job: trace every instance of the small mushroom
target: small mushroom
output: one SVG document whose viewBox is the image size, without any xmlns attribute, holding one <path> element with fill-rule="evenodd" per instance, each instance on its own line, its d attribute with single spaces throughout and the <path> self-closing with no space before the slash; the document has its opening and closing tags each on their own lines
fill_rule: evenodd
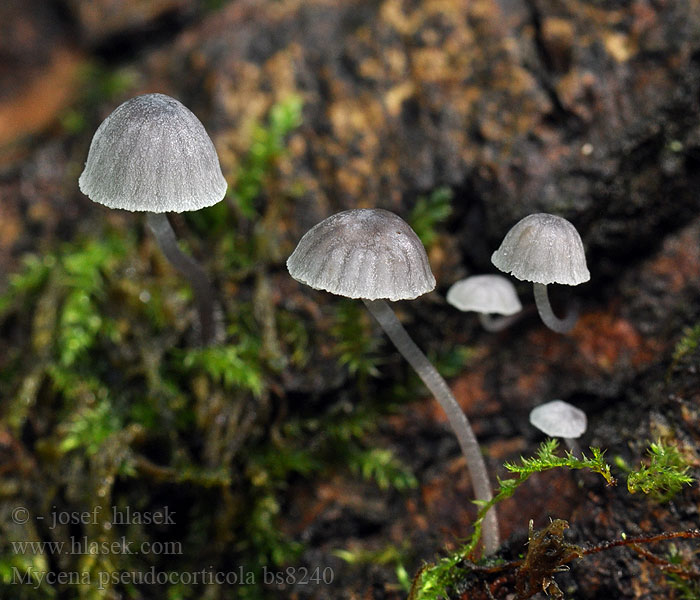
<svg viewBox="0 0 700 600">
<path fill-rule="evenodd" d="M 442 407 L 465 455 L 477 499 L 488 502 L 492 497 L 491 486 L 482 454 L 470 424 L 445 381 L 410 337 L 385 300 L 413 299 L 432 290 L 436 286 L 424 247 L 411 227 L 397 215 L 382 209 L 354 209 L 332 215 L 315 226 L 304 235 L 287 261 L 287 268 L 293 278 L 313 288 L 351 298 L 362 299 L 367 307 L 399 351 L 411 365 Z M 495 510 L 491 508 L 484 522 L 484 550 L 490 555 L 500 545 Z"/>
<path fill-rule="evenodd" d="M 118 106 L 100 125 L 93 137 L 84 170 L 79 179 L 80 190 L 92 200 L 112 208 L 147 212 L 147 221 L 166 257 L 189 281 L 193 289 L 198 308 L 203 342 L 208 344 L 221 336 L 221 325 L 216 319 L 213 289 L 203 269 L 194 259 L 179 250 L 175 234 L 165 213 L 197 210 L 217 203 L 224 197 L 227 187 L 213 143 L 198 118 L 179 101 L 164 94 L 154 93 L 135 97 Z"/>
<path fill-rule="evenodd" d="M 559 333 L 567 333 L 573 328 L 578 316 L 574 312 L 563 320 L 558 318 L 552 310 L 547 293 L 547 285 L 553 283 L 577 285 L 590 279 L 581 238 L 574 226 L 564 218 L 545 213 L 538 213 L 527 216 L 513 226 L 506 235 L 499 249 L 494 252 L 491 259 L 493 264 L 499 269 L 521 280 L 532 281 L 536 305 L 543 322 L 552 330 Z"/>
<path fill-rule="evenodd" d="M 450 287 L 447 293 L 446 299 L 448 303 L 465 312 L 473 311 L 478 313 L 480 321 L 485 330 L 493 332 L 499 331 L 510 325 L 515 319 L 517 314 L 523 309 L 514 286 L 507 278 L 499 275 L 486 274 L 471 276 L 457 282 Z M 499 318 L 493 318 L 492 314 L 504 315 Z"/>
<path fill-rule="evenodd" d="M 583 435 L 587 428 L 587 418 L 585 413 L 578 408 L 562 400 L 554 400 L 536 407 L 530 412 L 529 419 L 532 425 L 550 437 L 556 437 L 563 438 L 572 452 L 580 457 L 580 449 L 576 439 Z"/>
</svg>

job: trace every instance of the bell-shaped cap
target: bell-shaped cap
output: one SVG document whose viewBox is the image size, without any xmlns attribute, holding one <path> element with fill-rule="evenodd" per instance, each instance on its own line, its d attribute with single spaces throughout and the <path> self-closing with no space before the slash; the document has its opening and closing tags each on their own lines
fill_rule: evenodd
<svg viewBox="0 0 700 600">
<path fill-rule="evenodd" d="M 352 209 L 335 214 L 316 225 L 304 235 L 287 261 L 287 268 L 293 278 L 313 288 L 350 298 L 399 300 L 415 298 L 434 289 L 435 279 L 431 271 L 426 252 L 419 238 L 409 225 L 397 215 L 382 209 Z"/>
<path fill-rule="evenodd" d="M 507 278 L 499 275 L 486 274 L 471 276 L 455 283 L 449 288 L 446 298 L 448 303 L 462 311 L 472 311 L 487 314 L 496 314 L 508 316 L 518 313 L 523 309 L 514 286 Z"/>
<path fill-rule="evenodd" d="M 529 417 L 530 423 L 548 436 L 573 439 L 579 437 L 586 431 L 587 425 L 587 418 L 584 412 L 568 403 L 561 400 L 553 400 L 537 407 L 532 410 Z"/>
<path fill-rule="evenodd" d="M 588 270 L 582 241 L 575 227 L 566 219 L 546 213 L 538 213 L 527 216 L 513 226 L 507 234 L 498 250 L 494 252 L 491 259 L 493 264 L 500 270 L 511 274 L 518 279 L 547 285 L 554 283 L 572 285 L 577 285 L 590 279 L 590 274 Z"/>
<path fill-rule="evenodd" d="M 225 196 L 227 184 L 222 174 L 216 150 L 204 127 L 194 114 L 177 100 L 166 95 L 156 93 L 138 96 L 123 103 L 112 112 L 97 129 L 90 147 L 85 168 L 79 179 L 79 186 L 82 192 L 94 201 L 110 207 L 132 211 L 169 212 L 181 212 L 200 209 L 217 203 Z"/>
</svg>

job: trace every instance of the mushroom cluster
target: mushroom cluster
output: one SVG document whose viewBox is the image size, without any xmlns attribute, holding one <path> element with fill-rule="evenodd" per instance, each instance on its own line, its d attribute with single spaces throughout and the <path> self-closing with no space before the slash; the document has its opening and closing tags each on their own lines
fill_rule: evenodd
<svg viewBox="0 0 700 600">
<path fill-rule="evenodd" d="M 313 288 L 352 298 L 361 299 L 399 351 L 411 365 L 442 407 L 465 455 L 477 499 L 486 503 L 493 497 L 484 461 L 470 424 L 444 380 L 409 336 L 386 301 L 413 299 L 434 289 L 435 283 L 425 250 L 415 232 L 397 215 L 381 209 L 354 209 L 333 215 L 316 225 L 303 236 L 287 261 L 288 271 L 293 278 Z M 532 281 L 538 311 L 547 326 L 560 333 L 569 332 L 577 320 L 574 314 L 561 321 L 555 316 L 549 303 L 546 285 L 553 283 L 576 285 L 590 279 L 581 239 L 573 225 L 563 218 L 547 214 L 535 214 L 525 218 L 513 227 L 492 257 L 494 265 L 519 279 Z M 478 312 L 483 326 L 490 331 L 503 329 L 523 310 L 514 287 L 506 278 L 498 275 L 480 275 L 459 281 L 448 290 L 447 301 L 461 310 Z M 495 552 L 499 543 L 498 525 L 493 507 L 487 514 L 483 525 L 484 549 L 487 554 Z M 541 422 L 543 412 L 534 412 L 533 422 Z M 567 429 L 565 437 L 571 441 L 576 434 Z M 491 318 L 492 313 L 503 315 L 499 320 Z"/>
<path fill-rule="evenodd" d="M 174 98 L 158 93 L 135 97 L 116 108 L 96 130 L 79 183 L 80 190 L 94 201 L 115 209 L 147 212 L 147 221 L 167 259 L 191 282 L 200 316 L 202 342 L 209 344 L 221 337 L 221 323 L 217 316 L 213 289 L 202 267 L 180 249 L 166 213 L 198 210 L 213 205 L 224 197 L 227 187 L 213 143 L 195 115 Z M 307 231 L 285 263 L 292 278 L 313 288 L 350 298 L 360 299 L 443 408 L 465 456 L 477 500 L 487 504 L 492 498 L 492 490 L 482 453 L 468 420 L 443 378 L 413 341 L 387 302 L 414 299 L 433 290 L 436 284 L 425 249 L 417 235 L 403 219 L 387 210 L 374 208 L 347 210 L 329 217 Z M 581 238 L 572 223 L 560 217 L 543 213 L 526 216 L 511 229 L 491 258 L 495 267 L 519 279 L 533 282 L 535 299 L 539 314 L 546 325 L 561 334 L 570 331 L 576 320 L 575 314 L 559 320 L 548 303 L 547 284 L 577 285 L 590 279 Z M 492 332 L 504 328 L 523 310 L 512 282 L 499 275 L 478 275 L 455 283 L 447 293 L 447 302 L 464 311 L 477 311 L 484 327 Z M 531 422 L 547 434 L 564 437 L 571 446 L 585 428 L 585 414 L 564 402 L 554 401 L 536 408 L 530 415 Z M 499 544 L 498 524 L 493 506 L 483 520 L 483 543 L 486 554 L 495 552 Z"/>
</svg>

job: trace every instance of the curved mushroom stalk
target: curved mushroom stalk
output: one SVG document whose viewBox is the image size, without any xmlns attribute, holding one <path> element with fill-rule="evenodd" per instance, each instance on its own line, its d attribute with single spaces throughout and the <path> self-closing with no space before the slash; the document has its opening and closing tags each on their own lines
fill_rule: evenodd
<svg viewBox="0 0 700 600">
<path fill-rule="evenodd" d="M 476 498 L 488 502 L 492 497 L 491 487 L 481 451 L 468 421 L 446 383 L 409 336 L 385 300 L 410 300 L 433 290 L 436 283 L 430 267 L 426 251 L 416 233 L 397 215 L 382 209 L 352 209 L 332 215 L 309 230 L 301 239 L 286 263 L 289 273 L 294 279 L 312 287 L 350 298 L 363 299 L 368 309 L 444 409 L 466 459 Z M 482 527 L 484 549 L 487 554 L 493 554 L 500 545 L 495 511 L 490 509 Z"/>
<path fill-rule="evenodd" d="M 478 317 L 481 325 L 486 331 L 493 332 L 498 332 L 510 326 L 520 318 L 520 312 L 514 315 L 495 317 L 486 313 L 478 313 Z"/>
<path fill-rule="evenodd" d="M 223 339 L 223 326 L 220 311 L 215 302 L 213 289 L 206 274 L 200 265 L 191 257 L 181 251 L 177 243 L 177 238 L 165 213 L 155 213 L 147 212 L 147 223 L 156 238 L 161 249 L 168 260 L 189 282 L 193 290 L 198 311 L 202 344 L 206 346 Z"/>
<path fill-rule="evenodd" d="M 570 310 L 566 317 L 563 319 L 558 318 L 554 313 L 550 304 L 546 284 L 534 283 L 533 288 L 536 306 L 539 314 L 545 325 L 553 331 L 562 334 L 567 334 L 573 329 L 578 319 L 578 311 L 575 309 Z"/>
<path fill-rule="evenodd" d="M 396 316 L 394 312 L 384 300 L 364 300 L 365 305 L 403 356 L 413 368 L 444 410 L 466 458 L 469 472 L 476 498 L 486 502 L 492 499 L 492 492 L 485 463 L 479 446 L 468 419 L 457 402 L 444 379 L 410 337 Z M 484 550 L 487 555 L 492 554 L 499 548 L 499 535 L 496 511 L 494 506 L 488 511 L 483 524 L 483 538 Z"/>
</svg>

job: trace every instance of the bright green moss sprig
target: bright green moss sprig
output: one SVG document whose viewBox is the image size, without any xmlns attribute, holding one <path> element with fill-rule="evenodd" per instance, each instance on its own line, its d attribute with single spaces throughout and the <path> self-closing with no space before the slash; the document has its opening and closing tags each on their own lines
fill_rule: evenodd
<svg viewBox="0 0 700 600">
<path fill-rule="evenodd" d="M 447 589 L 457 581 L 464 573 L 459 564 L 474 554 L 481 535 L 481 526 L 485 515 L 492 506 L 513 495 L 517 488 L 535 473 L 547 471 L 556 468 L 582 469 L 589 470 L 602 476 L 608 485 L 615 485 L 615 479 L 611 473 L 610 466 L 604 461 L 604 452 L 598 448 L 590 448 L 591 457 L 583 455 L 580 459 L 567 451 L 563 457 L 555 454 L 559 443 L 555 440 L 549 439 L 542 443 L 532 458 L 521 458 L 519 463 L 505 463 L 505 468 L 517 477 L 498 480 L 498 488 L 492 500 L 487 503 L 481 503 L 474 525 L 474 530 L 468 542 L 453 554 L 443 558 L 435 565 L 425 568 L 417 577 L 414 583 L 410 600 L 438 600 L 447 596 Z"/>
<path fill-rule="evenodd" d="M 376 550 L 356 549 L 338 549 L 333 551 L 333 554 L 350 565 L 363 565 L 372 567 L 378 565 L 393 565 L 397 581 L 401 588 L 405 591 L 409 590 L 411 583 L 410 577 L 406 569 L 405 565 L 409 560 L 409 546 L 398 547 L 392 543 Z"/>
<path fill-rule="evenodd" d="M 464 569 L 460 568 L 460 563 L 474 555 L 481 535 L 481 524 L 486 513 L 490 507 L 513 495 L 517 488 L 533 474 L 555 468 L 584 469 L 600 474 L 609 486 L 617 483 L 611 472 L 610 465 L 604 461 L 604 451 L 594 447 L 590 448 L 590 456 L 577 457 L 567 451 L 564 456 L 556 456 L 557 441 L 551 439 L 543 442 L 532 458 L 521 458 L 519 463 L 505 462 L 505 468 L 517 477 L 506 479 L 499 479 L 497 491 L 490 502 L 481 504 L 474 525 L 474 530 L 470 539 L 462 548 L 441 560 L 435 565 L 427 567 L 417 576 L 412 589 L 411 600 L 437 600 L 447 596 L 447 590 L 464 575 Z M 650 445 L 647 462 L 634 470 L 618 457 L 614 463 L 627 472 L 627 486 L 630 493 L 643 492 L 658 501 L 665 501 L 681 490 L 683 486 L 692 483 L 693 478 L 688 475 L 689 466 L 675 446 L 659 441 Z"/>
<path fill-rule="evenodd" d="M 88 455 L 95 455 L 101 448 L 103 443 L 110 435 L 121 430 L 123 425 L 119 415 L 113 409 L 108 399 L 102 399 L 91 407 L 82 407 L 80 411 L 72 412 L 69 422 L 65 424 L 65 433 L 59 445 L 59 451 L 68 452 L 77 448 L 84 448 Z"/>
<path fill-rule="evenodd" d="M 253 130 L 252 141 L 249 152 L 243 159 L 236 175 L 235 183 L 230 189 L 230 193 L 243 216 L 250 219 L 256 216 L 254 202 L 263 190 L 265 178 L 274 162 L 286 152 L 285 137 L 301 124 L 303 102 L 299 96 L 294 95 L 272 106 L 266 125 L 256 124 Z"/>
<path fill-rule="evenodd" d="M 660 502 L 664 502 L 670 499 L 682 489 L 684 485 L 690 485 L 694 480 L 688 473 L 690 467 L 681 455 L 677 447 L 673 445 L 665 444 L 661 440 L 650 444 L 648 452 L 648 464 L 640 464 L 637 470 L 628 473 L 627 486 L 630 493 L 641 492 Z"/>
<path fill-rule="evenodd" d="M 221 383 L 225 388 L 230 389 L 236 387 L 247 389 L 257 395 L 261 394 L 264 386 L 262 366 L 257 359 L 259 351 L 259 344 L 258 340 L 249 339 L 237 345 L 230 345 L 189 349 L 185 351 L 182 363 L 186 370 L 200 370 L 205 372 L 214 380 Z"/>
<path fill-rule="evenodd" d="M 399 490 L 403 490 L 417 487 L 418 482 L 415 476 L 394 454 L 390 449 L 380 448 L 363 449 L 365 448 L 349 452 L 349 466 L 354 473 L 359 474 L 366 480 L 374 480 L 381 490 L 392 488 Z"/>
<path fill-rule="evenodd" d="M 17 273 L 10 275 L 8 288 L 0 295 L 0 318 L 8 311 L 19 304 L 28 295 L 34 293 L 43 286 L 51 270 L 55 266 L 56 260 L 55 255 L 47 255 L 42 258 L 32 255 L 26 255 L 22 261 L 22 270 Z"/>
<path fill-rule="evenodd" d="M 331 329 L 331 333 L 337 340 L 335 346 L 339 364 L 347 367 L 350 374 L 359 378 L 363 385 L 367 377 L 376 377 L 379 373 L 378 368 L 379 358 L 377 352 L 379 345 L 379 338 L 373 336 L 370 320 L 366 310 L 357 302 L 343 299 L 338 305 L 335 311 L 335 322 Z"/>
<path fill-rule="evenodd" d="M 700 322 L 692 327 L 686 327 L 683 332 L 683 336 L 676 345 L 673 352 L 673 363 L 676 363 L 687 355 L 696 350 L 700 344 Z"/>
<path fill-rule="evenodd" d="M 675 345 L 672 356 L 672 360 L 667 370 L 666 379 L 668 381 L 672 373 L 679 363 L 689 355 L 696 351 L 700 343 L 700 323 L 697 323 L 693 326 L 684 328 L 682 337 Z"/>
<path fill-rule="evenodd" d="M 556 468 L 565 468 L 577 470 L 589 470 L 602 476 L 608 485 L 615 485 L 616 481 L 611 473 L 610 466 L 604 461 L 604 451 L 595 447 L 590 447 L 591 457 L 587 457 L 584 453 L 580 459 L 567 450 L 564 456 L 558 456 L 555 452 L 559 446 L 557 440 L 549 439 L 542 443 L 534 456 L 530 458 L 521 458 L 519 463 L 506 462 L 504 466 L 508 471 L 516 475 L 515 479 L 498 479 L 498 489 L 492 500 L 480 507 L 474 526 L 474 531 L 468 544 L 463 548 L 462 553 L 465 557 L 471 555 L 475 550 L 481 535 L 481 525 L 483 518 L 490 507 L 507 498 L 511 497 L 519 486 L 525 482 L 532 474 L 546 471 Z"/>
<path fill-rule="evenodd" d="M 96 301 L 104 292 L 104 272 L 111 272 L 118 260 L 122 258 L 125 252 L 125 244 L 115 236 L 104 241 L 90 240 L 83 249 L 65 254 L 60 261 L 62 269 L 62 283 L 68 291 L 60 314 L 58 339 L 61 363 L 66 366 L 72 365 L 78 358 L 92 346 L 98 333 L 105 328 L 105 322 Z"/>
<path fill-rule="evenodd" d="M 428 196 L 423 196 L 419 197 L 408 219 L 409 223 L 419 237 L 424 246 L 428 249 L 434 243 L 438 236 L 437 227 L 448 219 L 452 212 L 451 202 L 453 197 L 453 191 L 446 187 L 441 187 L 436 189 Z"/>
</svg>

